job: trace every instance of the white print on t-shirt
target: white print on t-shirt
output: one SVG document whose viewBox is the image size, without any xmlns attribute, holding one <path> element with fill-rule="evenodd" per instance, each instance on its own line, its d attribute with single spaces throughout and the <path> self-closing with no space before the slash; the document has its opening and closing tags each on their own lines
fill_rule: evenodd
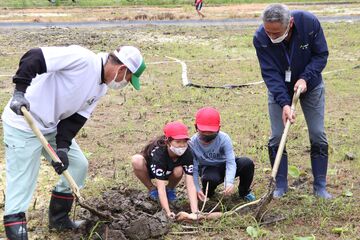
<svg viewBox="0 0 360 240">
<path fill-rule="evenodd" d="M 184 165 L 183 167 L 185 170 L 185 172 L 189 173 L 193 173 L 193 165 L 189 165 L 189 166 Z"/>
<path fill-rule="evenodd" d="M 157 169 L 155 164 L 151 164 L 150 169 L 151 167 L 152 172 L 157 176 L 160 177 L 165 175 L 163 170 L 159 168 L 158 167 Z"/>
<path fill-rule="evenodd" d="M 96 98 L 96 96 L 93 96 L 93 97 L 89 99 L 86 101 L 89 106 L 93 104 L 95 102 Z"/>
</svg>

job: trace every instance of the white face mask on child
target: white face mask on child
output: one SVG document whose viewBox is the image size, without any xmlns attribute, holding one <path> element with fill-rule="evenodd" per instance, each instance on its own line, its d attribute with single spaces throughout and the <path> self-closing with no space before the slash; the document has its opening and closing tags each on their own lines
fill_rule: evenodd
<svg viewBox="0 0 360 240">
<path fill-rule="evenodd" d="M 187 147 L 175 147 L 171 145 L 170 146 L 170 150 L 175 154 L 178 156 L 182 156 L 185 152 L 187 149 Z"/>
</svg>

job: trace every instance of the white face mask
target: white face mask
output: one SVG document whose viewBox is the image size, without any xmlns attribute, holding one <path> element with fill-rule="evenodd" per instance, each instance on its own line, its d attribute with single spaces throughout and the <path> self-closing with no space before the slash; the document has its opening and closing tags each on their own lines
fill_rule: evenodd
<svg viewBox="0 0 360 240">
<path fill-rule="evenodd" d="M 118 71 L 116 73 L 115 77 L 113 79 L 108 85 L 109 88 L 117 90 L 117 89 L 121 89 L 127 86 L 128 85 L 128 81 L 126 80 L 127 68 L 126 68 L 124 76 L 122 80 L 123 81 L 117 82 L 115 81 L 118 75 L 119 68 Z"/>
<path fill-rule="evenodd" d="M 182 156 L 185 152 L 187 149 L 187 147 L 175 147 L 171 145 L 170 146 L 170 150 L 175 154 L 178 156 Z"/>
<path fill-rule="evenodd" d="M 288 35 L 290 27 L 290 22 L 285 33 L 281 36 L 275 39 L 273 39 L 269 36 L 270 39 L 272 43 L 277 44 L 277 43 L 281 43 Z"/>
</svg>

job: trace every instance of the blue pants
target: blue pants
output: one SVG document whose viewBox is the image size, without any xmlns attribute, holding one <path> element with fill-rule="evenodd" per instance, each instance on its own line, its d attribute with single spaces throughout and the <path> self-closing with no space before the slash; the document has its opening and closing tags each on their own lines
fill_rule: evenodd
<svg viewBox="0 0 360 240">
<path fill-rule="evenodd" d="M 51 159 L 36 136 L 31 132 L 26 132 L 12 127 L 4 123 L 3 125 L 6 163 L 6 184 L 5 215 L 13 214 L 21 212 L 26 212 L 30 203 L 36 184 L 40 166 L 40 158 L 42 154 L 51 163 Z M 83 187 L 87 172 L 88 166 L 88 162 L 77 143 L 73 140 L 68 154 L 69 158 L 69 164 L 68 171 L 80 188 Z M 68 183 L 62 175 L 54 190 L 58 192 L 71 193 L 71 190 Z M 56 148 L 55 140 L 56 132 L 53 132 L 44 136 L 53 148 Z M 54 170 L 53 174 L 56 174 Z"/>
<path fill-rule="evenodd" d="M 316 87 L 309 92 L 306 93 L 300 97 L 300 103 L 304 114 L 308 129 L 309 137 L 311 145 L 328 145 L 325 131 L 324 126 L 324 119 L 325 97 L 325 93 L 324 84 L 322 83 Z M 282 109 L 279 104 L 276 103 L 271 93 L 269 91 L 268 96 L 268 105 L 271 124 L 271 136 L 269 140 L 269 147 L 275 147 L 279 146 L 284 127 L 282 119 Z"/>
<path fill-rule="evenodd" d="M 300 102 L 308 128 L 309 137 L 311 146 L 311 161 L 314 180 L 314 186 L 324 188 L 326 184 L 326 178 L 328 162 L 328 145 L 324 127 L 324 113 L 325 101 L 324 84 L 322 83 L 318 85 L 318 86 L 302 95 L 301 94 Z M 284 127 L 282 119 L 282 109 L 275 101 L 270 92 L 268 95 L 268 103 L 271 125 L 271 131 L 272 131 L 268 146 L 271 165 L 273 166 L 277 150 L 279 146 Z M 284 150 L 278 170 L 276 178 L 276 184 L 277 188 L 287 191 L 288 185 L 287 179 L 288 169 L 288 160 L 286 150 Z"/>
</svg>

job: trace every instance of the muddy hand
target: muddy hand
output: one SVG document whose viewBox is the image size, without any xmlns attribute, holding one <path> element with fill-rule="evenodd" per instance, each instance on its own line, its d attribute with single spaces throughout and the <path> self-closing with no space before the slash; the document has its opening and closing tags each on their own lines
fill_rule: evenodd
<svg viewBox="0 0 360 240">
<path fill-rule="evenodd" d="M 197 192 L 198 199 L 202 201 L 204 201 L 206 197 L 202 191 L 198 191 L 200 192 Z"/>
<path fill-rule="evenodd" d="M 199 214 L 195 213 L 191 213 L 188 215 L 188 219 L 196 221 L 194 220 L 198 220 Z"/>
<path fill-rule="evenodd" d="M 174 220 L 176 216 L 174 212 L 169 212 L 168 214 L 167 212 L 167 217 L 173 220 Z"/>
<path fill-rule="evenodd" d="M 199 219 L 201 219 L 201 214 L 194 213 L 190 213 L 190 214 L 186 212 L 182 212 L 184 211 L 177 213 L 176 217 L 176 221 L 189 221 L 187 222 L 195 221 Z"/>
<path fill-rule="evenodd" d="M 228 186 L 226 186 L 224 191 L 223 192 L 224 195 L 227 196 L 231 195 L 234 191 L 234 185 L 232 184 L 228 184 Z"/>
</svg>

